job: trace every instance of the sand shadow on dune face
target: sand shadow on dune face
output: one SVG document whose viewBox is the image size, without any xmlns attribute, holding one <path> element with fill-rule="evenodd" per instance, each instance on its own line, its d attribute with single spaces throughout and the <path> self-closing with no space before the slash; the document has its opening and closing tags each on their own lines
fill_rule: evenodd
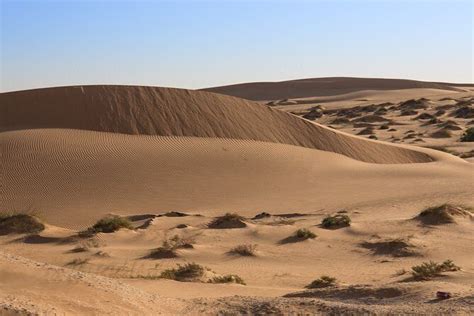
<svg viewBox="0 0 474 316">
<path fill-rule="evenodd" d="M 420 256 L 421 254 L 417 251 L 415 246 L 402 239 L 395 239 L 391 240 L 386 240 L 382 241 L 370 242 L 366 241 L 359 244 L 362 247 L 371 251 L 373 255 L 383 255 L 395 257 L 403 257 Z"/>
<path fill-rule="evenodd" d="M 390 299 L 400 297 L 404 295 L 405 291 L 397 287 L 385 287 L 375 288 L 363 285 L 353 285 L 355 286 L 341 287 L 337 287 L 313 289 L 284 295 L 284 297 L 307 297 L 320 298 L 357 300 L 360 299 Z"/>
</svg>

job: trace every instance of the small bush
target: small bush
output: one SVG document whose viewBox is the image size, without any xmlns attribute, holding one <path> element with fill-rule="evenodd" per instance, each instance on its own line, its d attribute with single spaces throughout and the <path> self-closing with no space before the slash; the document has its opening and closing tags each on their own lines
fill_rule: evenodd
<svg viewBox="0 0 474 316">
<path fill-rule="evenodd" d="M 257 245 L 247 244 L 242 244 L 244 245 L 239 245 L 231 249 L 229 252 L 231 254 L 239 255 L 244 256 L 256 256 L 255 252 L 256 250 Z"/>
<path fill-rule="evenodd" d="M 456 223 L 455 216 L 463 217 L 467 217 L 471 216 L 470 212 L 459 206 L 454 205 L 450 204 L 445 204 L 441 205 L 427 208 L 421 212 L 416 218 L 426 225 L 439 225 L 452 223 Z"/>
<path fill-rule="evenodd" d="M 474 142 L 474 127 L 470 127 L 465 131 L 461 137 L 460 141 L 463 142 Z"/>
<path fill-rule="evenodd" d="M 45 225 L 39 221 L 39 219 L 33 215 L 29 214 L 17 213 L 13 213 L 11 214 L 0 214 L 0 235 L 17 234 L 33 234 L 41 232 L 45 229 Z"/>
<path fill-rule="evenodd" d="M 98 233 L 112 233 L 122 228 L 133 229 L 131 222 L 126 218 L 118 216 L 109 216 L 99 220 L 99 221 L 85 231 L 79 233 L 80 236 L 85 237 L 89 237 L 94 235 Z"/>
<path fill-rule="evenodd" d="M 299 239 L 303 239 L 304 240 L 309 239 L 313 239 L 317 237 L 317 235 L 311 231 L 307 229 L 303 228 L 304 229 L 299 229 L 295 232 L 295 236 Z"/>
<path fill-rule="evenodd" d="M 163 271 L 160 275 L 161 279 L 162 278 L 170 279 L 178 281 L 194 281 L 200 278 L 204 275 L 206 268 L 196 263 L 187 263 L 183 265 L 178 264 L 177 268 L 168 269 Z"/>
<path fill-rule="evenodd" d="M 341 214 L 338 214 L 333 216 L 329 216 L 323 219 L 322 223 L 322 227 L 330 229 L 335 229 L 350 226 L 351 220 L 349 216 Z"/>
<path fill-rule="evenodd" d="M 192 240 L 188 239 L 184 239 L 177 235 L 173 237 L 162 242 L 162 246 L 151 251 L 147 258 L 153 258 L 157 259 L 164 258 L 172 258 L 177 257 L 176 251 L 179 249 L 188 249 L 193 248 Z"/>
<path fill-rule="evenodd" d="M 246 285 L 246 284 L 242 278 L 240 276 L 232 274 L 228 274 L 230 275 L 217 276 L 209 280 L 208 283 L 238 283 L 236 284 Z"/>
<path fill-rule="evenodd" d="M 437 263 L 432 261 L 424 262 L 420 265 L 412 267 L 412 275 L 414 279 L 419 280 L 426 280 L 441 275 L 442 272 L 455 271 L 460 270 L 460 267 L 456 266 L 451 260 L 447 260 L 442 263 Z"/>
<path fill-rule="evenodd" d="M 244 223 L 245 218 L 235 213 L 227 213 L 223 216 L 221 216 L 216 218 L 208 224 L 208 228 L 219 229 L 243 228 L 247 226 L 245 222 Z"/>
<path fill-rule="evenodd" d="M 324 275 L 325 276 L 322 276 L 318 279 L 315 280 L 307 286 L 305 287 L 310 289 L 319 288 L 323 288 L 333 286 L 335 285 L 337 280 L 336 278 Z"/>
</svg>

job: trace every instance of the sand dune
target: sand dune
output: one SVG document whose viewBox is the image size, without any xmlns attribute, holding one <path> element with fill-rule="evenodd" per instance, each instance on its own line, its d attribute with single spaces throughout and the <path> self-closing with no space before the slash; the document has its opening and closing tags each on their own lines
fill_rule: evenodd
<svg viewBox="0 0 474 316">
<path fill-rule="evenodd" d="M 472 216 L 466 208 L 473 205 L 473 165 L 462 159 L 441 151 L 401 144 L 391 144 L 350 135 L 255 102 L 206 92 L 147 87 L 111 86 L 82 86 L 23 91 L 0 94 L 0 131 L 1 161 L 0 214 L 32 211 L 46 224 L 43 231 L 27 234 L 0 234 L 0 314 L 54 313 L 63 314 L 289 314 L 296 313 L 345 314 L 473 314 Z M 470 116 L 468 99 L 462 99 L 462 105 L 450 100 L 439 103 L 428 100 L 410 101 L 401 105 L 322 110 L 322 123 L 345 118 L 348 133 L 368 128 L 371 136 L 385 137 L 390 130 L 381 125 L 400 120 L 400 108 L 423 109 L 394 127 L 407 141 L 435 127 L 427 124 L 442 106 L 451 121 L 435 122 L 448 126 L 468 126 L 469 118 L 451 118 L 452 110 Z M 163 279 L 161 273 L 177 265 L 196 261 L 210 275 L 238 274 L 247 284 L 187 282 Z M 441 261 L 451 259 L 462 268 L 424 282 L 411 279 L 409 268 L 429 260 Z M 77 233 L 109 213 L 130 217 L 132 229 L 86 236 Z M 420 210 L 444 203 L 467 205 L 460 216 L 454 214 L 451 221 L 434 226 L 420 220 Z M 149 256 L 152 252 L 175 236 L 189 242 L 187 248 L 180 248 L 168 257 Z M 209 223 L 228 211 L 242 215 L 240 228 L 216 229 Z M 326 215 L 350 215 L 351 225 L 337 229 L 327 229 L 320 224 Z M 304 289 L 308 284 L 324 274 L 338 278 L 336 285 L 324 289 Z M 255 256 L 231 255 L 228 251 L 241 244 L 256 245 Z M 295 238 L 296 229 L 308 229 L 316 235 L 306 240 Z M 448 291 L 454 296 L 448 300 L 436 300 L 436 291 Z M 187 216 L 161 216 L 171 210 Z M 254 215 L 269 212 L 261 218 Z"/>
<path fill-rule="evenodd" d="M 250 100 L 261 101 L 314 97 L 319 96 L 330 96 L 350 93 L 363 90 L 390 90 L 423 88 L 426 89 L 436 89 L 452 91 L 462 91 L 459 84 L 427 82 L 411 80 L 393 79 L 365 78 L 335 77 L 305 79 L 277 82 L 264 82 L 246 83 L 217 87 L 206 88 L 201 90 L 239 97 Z"/>
<path fill-rule="evenodd" d="M 45 129 L 4 132 L 0 134 L 1 145 L 5 150 L 2 166 L 5 177 L 2 206 L 3 210 L 37 209 L 48 222 L 65 227 L 84 227 L 109 212 L 125 214 L 174 210 L 196 211 L 217 214 L 227 210 L 251 213 L 266 209 L 282 211 L 311 210 L 363 203 L 378 203 L 392 199 L 419 199 L 433 190 L 440 191 L 439 198 L 447 198 L 454 194 L 462 196 L 469 193 L 468 179 L 462 176 L 471 169 L 467 162 L 442 152 L 425 149 L 437 162 L 422 164 L 402 164 L 384 165 L 368 164 L 334 153 L 281 144 L 208 138 L 140 136 L 76 130 Z"/>
<path fill-rule="evenodd" d="M 1 116 L 0 127 L 2 131 L 39 128 L 62 128 L 145 135 L 210 137 L 265 141 L 295 145 L 339 153 L 366 162 L 387 163 L 427 162 L 433 160 L 430 156 L 413 150 L 372 142 L 344 134 L 310 122 L 299 119 L 291 115 L 245 100 L 204 92 L 176 89 L 132 86 L 79 86 L 32 90 L 0 94 L 1 104 L 0 108 Z"/>
</svg>

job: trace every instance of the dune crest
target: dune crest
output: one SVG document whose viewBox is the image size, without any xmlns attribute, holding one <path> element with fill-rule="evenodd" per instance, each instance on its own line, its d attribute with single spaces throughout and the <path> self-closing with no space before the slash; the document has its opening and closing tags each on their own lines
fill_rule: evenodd
<svg viewBox="0 0 474 316">
<path fill-rule="evenodd" d="M 49 128 L 75 129 L 141 135 L 180 136 L 253 140 L 294 145 L 338 153 L 360 161 L 375 163 L 404 163 L 429 162 L 435 159 L 423 152 L 397 146 L 368 141 L 360 138 L 351 136 L 298 118 L 292 115 L 246 100 L 212 93 L 179 89 L 135 86 L 112 86 L 73 86 L 12 92 L 0 94 L 0 131 Z"/>
</svg>

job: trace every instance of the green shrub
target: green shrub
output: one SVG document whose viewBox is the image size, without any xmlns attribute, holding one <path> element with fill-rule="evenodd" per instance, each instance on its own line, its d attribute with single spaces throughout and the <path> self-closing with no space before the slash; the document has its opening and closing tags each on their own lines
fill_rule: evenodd
<svg viewBox="0 0 474 316">
<path fill-rule="evenodd" d="M 242 244 L 244 245 L 239 245 L 233 248 L 229 251 L 230 254 L 234 254 L 244 256 L 256 256 L 255 252 L 256 250 L 257 245 L 247 244 Z"/>
<path fill-rule="evenodd" d="M 437 263 L 432 261 L 424 262 L 420 265 L 412 267 L 412 275 L 414 279 L 421 280 L 425 280 L 441 275 L 442 272 L 455 271 L 460 270 L 460 267 L 456 266 L 451 260 L 447 260 L 442 263 Z"/>
<path fill-rule="evenodd" d="M 461 137 L 460 141 L 463 142 L 474 142 L 474 127 L 470 127 L 465 131 Z"/>
<path fill-rule="evenodd" d="M 178 281 L 192 281 L 196 280 L 200 278 L 204 275 L 206 268 L 196 263 L 187 263 L 183 265 L 178 264 L 177 268 L 168 269 L 163 271 L 160 275 L 161 279 L 162 278 L 170 279 Z"/>
<path fill-rule="evenodd" d="M 33 215 L 24 213 L 13 213 L 9 214 L 0 214 L 0 235 L 17 234 L 33 234 L 41 232 L 45 229 L 45 225 L 39 221 L 37 217 Z"/>
<path fill-rule="evenodd" d="M 335 285 L 337 280 L 336 278 L 324 275 L 320 277 L 320 278 L 313 281 L 307 286 L 305 287 L 310 289 L 317 288 L 321 288 L 333 286 Z"/>
<path fill-rule="evenodd" d="M 311 231 L 305 228 L 301 229 L 299 229 L 295 232 L 295 236 L 299 239 L 303 239 L 304 240 L 309 239 L 313 239 L 317 237 L 317 235 Z"/>
<path fill-rule="evenodd" d="M 101 219 L 92 226 L 85 231 L 79 233 L 79 235 L 85 237 L 89 237 L 98 233 L 112 233 L 122 228 L 133 229 L 132 223 L 126 218 L 115 216 L 108 216 Z"/>
<path fill-rule="evenodd" d="M 336 214 L 338 215 L 330 216 L 325 217 L 322 222 L 322 227 L 330 229 L 335 229 L 350 226 L 351 220 L 349 216 L 341 214 Z"/>
<path fill-rule="evenodd" d="M 242 278 L 240 276 L 232 274 L 228 274 L 230 275 L 217 276 L 209 280 L 208 283 L 238 283 L 236 284 L 246 285 L 246 284 Z"/>
</svg>

